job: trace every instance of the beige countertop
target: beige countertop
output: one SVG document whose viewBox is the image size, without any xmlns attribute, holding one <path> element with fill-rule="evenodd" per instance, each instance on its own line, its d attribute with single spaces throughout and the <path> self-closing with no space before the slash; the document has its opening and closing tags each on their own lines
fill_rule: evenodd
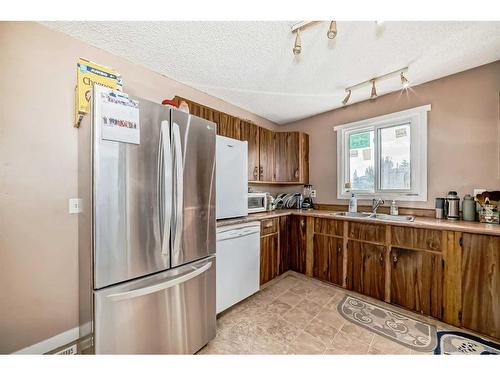
<svg viewBox="0 0 500 375">
<path fill-rule="evenodd" d="M 338 211 L 322 210 L 308 210 L 286 209 L 278 209 L 276 210 L 250 214 L 245 217 L 217 220 L 218 227 L 268 219 L 282 216 L 291 215 L 309 216 L 323 218 L 334 218 L 338 220 L 361 221 L 365 222 L 385 224 L 397 226 L 406 226 L 418 228 L 424 228 L 445 230 L 472 233 L 484 234 L 500 236 L 500 225 L 494 224 L 486 224 L 477 222 L 457 221 L 451 221 L 443 219 L 439 219 L 424 217 L 415 217 L 415 221 L 411 222 L 396 222 L 385 220 L 369 220 L 361 218 L 350 218 L 339 216 L 333 216 Z"/>
</svg>

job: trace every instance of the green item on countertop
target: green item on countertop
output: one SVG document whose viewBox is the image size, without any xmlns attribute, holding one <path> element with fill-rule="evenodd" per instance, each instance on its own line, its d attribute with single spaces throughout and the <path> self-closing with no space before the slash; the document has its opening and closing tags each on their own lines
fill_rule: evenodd
<svg viewBox="0 0 500 375">
<path fill-rule="evenodd" d="M 468 194 L 464 196 L 462 207 L 463 216 L 463 220 L 468 221 L 475 221 L 475 202 L 473 198 L 472 198 L 470 194 Z"/>
</svg>

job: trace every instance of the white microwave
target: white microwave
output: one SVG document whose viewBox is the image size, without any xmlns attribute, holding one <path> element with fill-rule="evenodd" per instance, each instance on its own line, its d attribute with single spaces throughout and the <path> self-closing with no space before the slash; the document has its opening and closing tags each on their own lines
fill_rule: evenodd
<svg viewBox="0 0 500 375">
<path fill-rule="evenodd" d="M 258 192 L 260 193 L 248 193 L 248 213 L 252 213 L 266 211 L 267 207 L 268 193 L 262 192 Z"/>
</svg>

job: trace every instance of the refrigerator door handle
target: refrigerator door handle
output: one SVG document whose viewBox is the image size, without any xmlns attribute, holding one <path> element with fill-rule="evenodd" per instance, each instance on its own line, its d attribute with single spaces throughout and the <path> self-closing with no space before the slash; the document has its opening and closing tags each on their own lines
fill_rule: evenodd
<svg viewBox="0 0 500 375">
<path fill-rule="evenodd" d="M 157 284 L 152 285 L 130 291 L 112 294 L 107 297 L 113 301 L 119 301 L 139 297 L 150 294 L 173 287 L 186 282 L 200 275 L 212 267 L 212 262 L 210 262 L 198 268 L 192 267 L 194 270 L 176 277 Z"/>
<path fill-rule="evenodd" d="M 160 151 L 161 157 L 159 179 L 160 190 L 159 194 L 160 198 L 160 219 L 161 241 L 161 255 L 169 255 L 170 245 L 170 232 L 172 209 L 172 187 L 171 183 L 172 179 L 172 156 L 170 140 L 170 127 L 168 121 L 162 121 L 160 131 Z"/>
<path fill-rule="evenodd" d="M 180 130 L 178 125 L 174 121 L 172 128 L 172 135 L 173 149 L 175 164 L 175 177 L 174 196 L 175 212 L 173 234 L 173 259 L 177 259 L 181 250 L 181 245 L 183 225 L 183 158 L 182 154 Z"/>
</svg>

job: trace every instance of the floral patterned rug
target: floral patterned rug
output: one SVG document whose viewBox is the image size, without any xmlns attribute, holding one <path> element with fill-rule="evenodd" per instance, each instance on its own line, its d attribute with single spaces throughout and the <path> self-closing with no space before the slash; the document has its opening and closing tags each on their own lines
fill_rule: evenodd
<svg viewBox="0 0 500 375">
<path fill-rule="evenodd" d="M 479 354 L 484 355 L 492 354 L 496 355 L 500 355 L 500 345 L 498 344 L 467 333 L 454 331 L 440 331 L 438 334 L 438 344 L 434 351 L 434 354 L 463 355 Z"/>
<path fill-rule="evenodd" d="M 348 295 L 338 304 L 338 311 L 343 317 L 352 322 L 407 347 L 417 351 L 428 352 L 434 350 L 437 344 L 436 326 L 417 320 L 405 315 Z"/>
</svg>

